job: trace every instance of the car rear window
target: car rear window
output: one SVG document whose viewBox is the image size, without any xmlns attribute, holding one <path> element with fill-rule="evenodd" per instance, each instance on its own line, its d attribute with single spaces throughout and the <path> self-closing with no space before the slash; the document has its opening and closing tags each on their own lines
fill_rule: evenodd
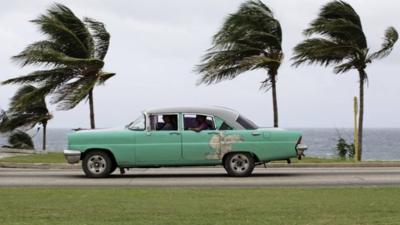
<svg viewBox="0 0 400 225">
<path fill-rule="evenodd" d="M 256 129 L 259 127 L 257 125 L 245 117 L 241 115 L 240 114 L 236 121 L 237 122 L 243 127 L 246 129 L 251 129 L 249 130 Z"/>
</svg>

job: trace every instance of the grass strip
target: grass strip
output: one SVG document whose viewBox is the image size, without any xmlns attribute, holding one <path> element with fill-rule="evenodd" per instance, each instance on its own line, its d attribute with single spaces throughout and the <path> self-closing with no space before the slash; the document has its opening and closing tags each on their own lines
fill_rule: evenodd
<svg viewBox="0 0 400 225">
<path fill-rule="evenodd" d="M 179 188 L 79 188 L 62 189 L 58 188 L 5 188 L 0 190 L 0 224 L 18 225 L 51 224 L 101 224 L 169 225 L 189 224 L 194 225 L 234 224 L 249 225 L 267 224 L 282 225 L 292 224 L 335 225 L 361 224 L 365 225 L 374 224 L 400 224 L 400 188 L 338 188 L 298 189 L 294 188 L 280 189 L 227 189 L 219 188 L 215 189 L 207 188 L 201 189 Z"/>
<path fill-rule="evenodd" d="M 64 157 L 63 153 L 58 153 L 50 152 L 46 154 L 40 154 L 22 155 L 14 156 L 0 159 L 0 162 L 21 163 L 66 163 L 65 157 Z"/>
</svg>

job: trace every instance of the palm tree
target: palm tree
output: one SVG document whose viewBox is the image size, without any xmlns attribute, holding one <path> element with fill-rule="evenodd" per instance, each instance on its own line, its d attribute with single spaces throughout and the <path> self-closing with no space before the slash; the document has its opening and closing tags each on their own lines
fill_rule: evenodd
<svg viewBox="0 0 400 225">
<path fill-rule="evenodd" d="M 18 128 L 23 128 L 28 130 L 39 124 L 43 127 L 43 136 L 42 149 L 46 151 L 46 141 L 47 123 L 52 117 L 47 108 L 44 95 L 38 95 L 37 92 L 38 89 L 33 86 L 29 85 L 25 85 L 20 88 L 12 98 L 10 103 L 10 107 L 7 113 L 3 112 L 0 121 L 0 132 L 11 132 Z"/>
<path fill-rule="evenodd" d="M 272 89 L 273 108 L 274 118 L 274 127 L 278 127 L 278 113 L 276 85 L 278 70 L 283 59 L 283 54 L 281 45 L 282 41 L 282 33 L 279 21 L 275 19 L 271 10 L 259 0 L 249 0 L 241 5 L 237 12 L 228 16 L 222 27 L 213 38 L 213 46 L 208 50 L 201 63 L 196 69 L 201 75 L 200 83 L 210 84 L 219 82 L 223 80 L 230 80 L 245 72 L 258 69 L 263 69 L 267 71 L 267 78 L 262 83 L 261 88 L 268 90 Z"/>
<path fill-rule="evenodd" d="M 360 101 L 358 122 L 359 126 L 358 138 L 359 154 L 357 160 L 361 160 L 362 148 L 364 105 L 364 85 L 368 79 L 366 71 L 367 64 L 371 63 L 374 60 L 383 58 L 389 55 L 395 43 L 398 39 L 398 32 L 392 27 L 387 28 L 384 35 L 384 41 L 380 50 L 370 53 L 359 15 L 355 11 L 349 4 L 343 1 L 332 1 L 323 6 L 317 18 L 311 22 L 310 27 L 304 31 L 304 35 L 308 38 L 294 48 L 293 66 L 298 66 L 305 63 L 312 64 L 319 64 L 323 66 L 334 65 L 334 73 L 344 73 L 353 69 L 358 71 L 359 77 L 359 97 Z"/>
<path fill-rule="evenodd" d="M 11 145 L 6 145 L 1 147 L 6 147 L 20 149 L 34 149 L 34 144 L 30 136 L 26 133 L 22 131 L 18 130 L 15 131 L 14 130 L 8 138 L 8 143 Z"/>
<path fill-rule="evenodd" d="M 4 81 L 3 84 L 36 84 L 37 88 L 37 94 L 52 95 L 51 103 L 58 105 L 58 109 L 64 110 L 68 110 L 73 108 L 83 100 L 88 98 L 89 102 L 91 129 L 95 128 L 93 90 L 96 85 L 106 83 L 104 82 L 116 74 L 103 72 L 104 60 L 109 47 L 110 35 L 105 28 L 104 24 L 93 19 L 85 18 L 83 22 L 68 8 L 61 4 L 55 4 L 46 13 L 31 21 L 39 26 L 42 33 L 46 35 L 46 39 L 32 44 L 27 47 L 19 54 L 13 57 L 13 60 L 20 63 L 22 67 L 28 65 L 37 65 L 46 67 L 49 69 L 36 71 L 29 74 Z"/>
</svg>

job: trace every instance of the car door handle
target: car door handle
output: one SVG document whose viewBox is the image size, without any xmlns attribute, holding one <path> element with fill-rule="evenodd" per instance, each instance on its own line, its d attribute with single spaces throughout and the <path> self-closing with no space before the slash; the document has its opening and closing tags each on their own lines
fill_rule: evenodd
<svg viewBox="0 0 400 225">
<path fill-rule="evenodd" d="M 173 135 L 180 135 L 180 132 L 171 132 L 168 134 Z"/>
<path fill-rule="evenodd" d="M 257 132 L 256 132 L 252 132 L 253 137 L 254 136 L 258 136 L 262 134 Z"/>
<path fill-rule="evenodd" d="M 214 134 L 219 134 L 219 132 L 214 131 L 212 132 L 208 132 L 208 134 L 213 134 L 216 135 Z"/>
</svg>

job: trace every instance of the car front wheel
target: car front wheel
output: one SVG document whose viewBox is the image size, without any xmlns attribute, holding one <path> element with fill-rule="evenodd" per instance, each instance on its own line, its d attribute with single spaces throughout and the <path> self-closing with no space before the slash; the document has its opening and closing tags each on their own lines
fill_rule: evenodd
<svg viewBox="0 0 400 225">
<path fill-rule="evenodd" d="M 240 177 L 249 176 L 252 172 L 255 166 L 255 162 L 253 157 L 250 154 L 246 153 L 232 153 L 227 156 L 224 162 L 224 167 L 229 175 L 231 176 Z"/>
<path fill-rule="evenodd" d="M 108 154 L 104 152 L 100 151 L 92 151 L 85 155 L 85 156 L 82 163 L 82 167 L 84 172 L 87 177 L 96 178 L 103 178 L 109 176 L 113 167 L 113 164 Z"/>
</svg>

